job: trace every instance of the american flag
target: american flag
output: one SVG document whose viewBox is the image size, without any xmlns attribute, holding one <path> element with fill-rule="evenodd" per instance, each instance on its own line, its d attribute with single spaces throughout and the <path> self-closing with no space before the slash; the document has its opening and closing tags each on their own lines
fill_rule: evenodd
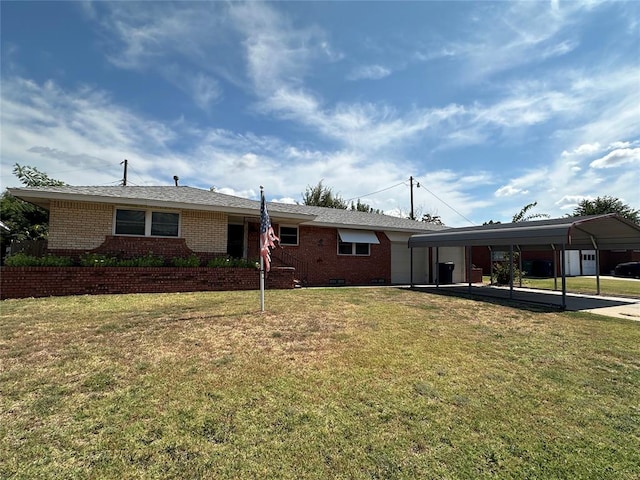
<svg viewBox="0 0 640 480">
<path fill-rule="evenodd" d="M 260 233 L 260 254 L 264 261 L 265 269 L 268 273 L 270 270 L 270 266 L 271 260 L 269 248 L 275 248 L 274 240 L 279 242 L 279 238 L 274 233 L 267 210 L 264 194 L 261 195 L 261 210 Z"/>
</svg>

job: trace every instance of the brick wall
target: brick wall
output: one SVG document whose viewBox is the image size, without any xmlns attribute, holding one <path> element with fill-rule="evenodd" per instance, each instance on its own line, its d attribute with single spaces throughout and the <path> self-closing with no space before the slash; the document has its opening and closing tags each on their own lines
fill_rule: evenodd
<svg viewBox="0 0 640 480">
<path fill-rule="evenodd" d="M 113 212 L 113 205 L 83 202 L 61 201 L 51 201 L 49 213 L 49 228 L 48 241 L 50 249 L 74 249 L 91 250 L 101 245 L 104 241 L 106 236 L 112 234 Z"/>
<path fill-rule="evenodd" d="M 49 250 L 54 251 L 76 250 L 91 251 L 100 247 L 107 238 L 113 235 L 113 219 L 116 206 L 103 203 L 59 201 L 52 201 L 49 211 Z M 227 250 L 227 215 L 223 213 L 191 210 L 183 210 L 180 214 L 180 233 L 189 251 L 200 252 L 216 255 L 225 254 Z M 136 205 L 130 208 L 141 208 Z"/>
<path fill-rule="evenodd" d="M 151 253 L 162 256 L 169 260 L 174 257 L 187 257 L 195 252 L 204 263 L 214 257 L 227 254 L 227 215 L 219 212 L 182 210 L 181 215 L 181 238 L 173 238 L 118 236 L 113 236 L 114 205 L 97 203 L 68 201 L 52 201 L 50 208 L 50 224 L 48 253 L 55 255 L 70 256 L 77 259 L 86 252 L 114 255 L 123 258 L 130 258 Z M 140 208 L 138 205 L 130 208 Z"/>
<path fill-rule="evenodd" d="M 259 270 L 243 268 L 212 268 L 138 267 L 134 268 L 120 267 L 66 267 L 5 267 L 0 267 L 0 299 L 95 294 L 146 293 L 160 293 L 202 291 L 247 290 L 259 290 Z M 289 289 L 294 287 L 293 279 L 294 271 L 290 269 L 273 269 L 268 275 L 265 282 L 265 289 Z"/>
<path fill-rule="evenodd" d="M 327 228 L 311 226 L 299 226 L 299 246 L 283 246 L 284 250 L 299 259 L 306 262 L 308 266 L 308 285 L 332 285 L 337 280 L 344 281 L 344 285 L 370 285 L 381 281 L 386 284 L 391 284 L 391 242 L 383 232 L 375 232 L 380 244 L 371 244 L 369 256 L 354 256 L 338 255 L 338 233 L 336 228 Z M 249 258 L 258 257 L 259 238 L 258 224 L 249 224 Z M 276 224 L 273 230 L 278 231 Z"/>
<path fill-rule="evenodd" d="M 181 214 L 181 236 L 186 240 L 186 244 L 192 251 L 220 254 L 226 254 L 227 248 L 227 237 L 228 233 L 227 226 L 228 220 L 226 214 L 218 212 L 198 211 L 183 210 Z"/>
</svg>

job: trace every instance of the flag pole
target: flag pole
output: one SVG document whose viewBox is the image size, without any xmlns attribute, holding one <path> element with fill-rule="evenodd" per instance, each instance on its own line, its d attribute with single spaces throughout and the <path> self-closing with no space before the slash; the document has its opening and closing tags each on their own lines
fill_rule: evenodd
<svg viewBox="0 0 640 480">
<path fill-rule="evenodd" d="M 265 297 L 264 293 L 265 287 L 265 282 L 264 259 L 261 253 L 260 258 L 260 304 L 261 312 L 265 312 Z M 261 198 L 261 205 L 265 204 L 264 203 L 264 195 L 263 186 L 260 186 Z M 260 239 L 260 246 L 261 252 L 263 247 L 263 239 L 261 234 Z M 262 211 L 261 214 L 262 217 Z"/>
<path fill-rule="evenodd" d="M 264 261 L 262 257 L 260 259 L 260 302 L 261 312 L 265 312 L 265 282 Z"/>
<path fill-rule="evenodd" d="M 265 272 L 269 272 L 271 265 L 270 248 L 275 248 L 276 244 L 273 242 L 279 242 L 279 238 L 274 233 L 267 210 L 263 187 L 260 185 L 261 199 L 260 230 L 260 280 L 261 302 L 261 311 L 264 312 L 264 292 Z"/>
</svg>

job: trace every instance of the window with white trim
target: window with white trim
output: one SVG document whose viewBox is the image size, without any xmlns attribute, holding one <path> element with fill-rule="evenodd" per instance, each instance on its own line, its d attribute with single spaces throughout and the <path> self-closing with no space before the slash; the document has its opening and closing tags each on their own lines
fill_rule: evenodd
<svg viewBox="0 0 640 480">
<path fill-rule="evenodd" d="M 374 231 L 364 231 L 344 229 L 338 229 L 338 255 L 366 256 L 370 255 L 370 245 L 380 243 Z"/>
<path fill-rule="evenodd" d="M 298 226 L 282 226 L 282 224 L 279 228 L 279 234 L 280 244 L 283 245 L 297 246 L 299 241 L 298 238 Z"/>
<path fill-rule="evenodd" d="M 365 243 L 347 242 L 339 241 L 338 246 L 338 255 L 347 255 L 366 256 L 370 255 L 370 243 Z"/>
<path fill-rule="evenodd" d="M 179 237 L 179 225 L 180 217 L 179 213 L 174 212 L 145 210 L 123 209 L 116 209 L 115 213 L 114 230 L 115 235 L 146 236 L 171 237 Z"/>
</svg>

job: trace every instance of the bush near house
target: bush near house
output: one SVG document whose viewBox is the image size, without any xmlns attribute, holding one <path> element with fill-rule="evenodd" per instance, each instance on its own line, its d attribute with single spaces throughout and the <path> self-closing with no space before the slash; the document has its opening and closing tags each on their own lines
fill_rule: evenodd
<svg viewBox="0 0 640 480">
<path fill-rule="evenodd" d="M 5 265 L 13 267 L 58 266 L 63 267 L 75 266 L 88 267 L 157 267 L 170 266 L 187 268 L 201 267 L 201 259 L 195 254 L 188 257 L 173 257 L 167 266 L 163 257 L 149 253 L 143 256 L 127 259 L 123 259 L 104 254 L 92 253 L 87 253 L 81 256 L 77 263 L 70 257 L 50 255 L 40 257 L 18 252 L 6 258 Z M 255 260 L 239 259 L 227 257 L 218 257 L 209 261 L 206 266 L 212 268 L 257 268 L 260 264 Z"/>
<path fill-rule="evenodd" d="M 5 265 L 15 267 L 40 266 L 45 266 L 49 267 L 54 266 L 65 267 L 73 265 L 73 261 L 70 257 L 65 257 L 50 255 L 39 257 L 34 256 L 23 253 L 17 253 L 10 256 L 5 259 Z"/>
</svg>

